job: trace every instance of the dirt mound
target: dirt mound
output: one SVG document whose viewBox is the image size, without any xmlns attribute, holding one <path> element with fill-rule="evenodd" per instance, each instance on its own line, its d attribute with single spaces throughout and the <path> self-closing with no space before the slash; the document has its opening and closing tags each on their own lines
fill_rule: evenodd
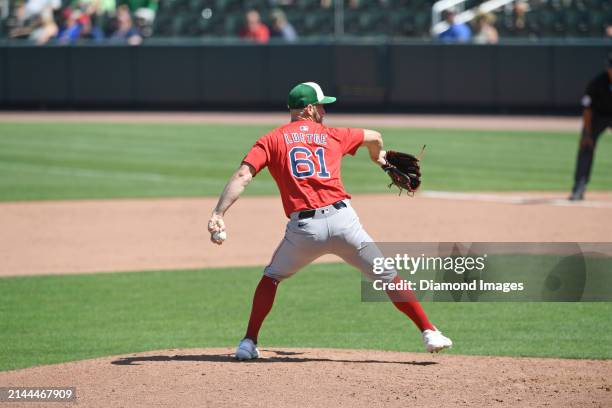
<svg viewBox="0 0 612 408">
<path fill-rule="evenodd" d="M 0 384 L 15 386 L 75 386 L 79 405 L 90 407 L 133 407 L 174 406 L 178 407 L 243 406 L 279 407 L 300 406 L 315 407 L 348 406 L 352 408 L 378 406 L 406 407 L 473 406 L 521 406 L 612 407 L 612 361 L 463 356 L 357 350 L 263 348 L 263 358 L 256 361 L 240 363 L 233 360 L 230 349 L 163 350 L 25 369 L 0 373 Z"/>
</svg>

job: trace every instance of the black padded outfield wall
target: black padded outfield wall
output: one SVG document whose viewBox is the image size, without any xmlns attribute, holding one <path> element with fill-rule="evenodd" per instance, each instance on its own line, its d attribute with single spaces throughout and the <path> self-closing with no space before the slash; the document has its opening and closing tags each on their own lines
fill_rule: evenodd
<svg viewBox="0 0 612 408">
<path fill-rule="evenodd" d="M 187 108 L 284 108 L 287 91 L 296 82 L 318 81 L 328 93 L 338 96 L 337 109 L 357 108 L 382 111 L 429 110 L 479 110 L 498 111 L 527 109 L 553 111 L 579 111 L 579 101 L 588 79 L 604 68 L 607 54 L 612 48 L 606 44 L 592 45 L 492 45 L 390 44 L 365 45 L 338 44 L 318 45 L 146 45 L 137 47 L 119 46 L 82 46 L 60 47 L 0 46 L 0 108 L 22 108 L 182 109 Z"/>
</svg>

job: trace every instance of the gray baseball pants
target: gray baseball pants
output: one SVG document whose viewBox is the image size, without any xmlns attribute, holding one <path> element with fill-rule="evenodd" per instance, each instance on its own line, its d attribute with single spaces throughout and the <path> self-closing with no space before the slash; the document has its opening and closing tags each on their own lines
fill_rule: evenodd
<svg viewBox="0 0 612 408">
<path fill-rule="evenodd" d="M 394 269 L 384 271 L 380 274 L 373 274 L 373 266 L 374 258 L 383 256 L 381 252 L 367 232 L 363 228 L 356 213 L 352 207 L 349 200 L 343 200 L 347 207 L 338 209 L 332 205 L 317 209 L 311 218 L 299 219 L 299 212 L 292 213 L 286 228 L 285 235 L 272 257 L 270 264 L 264 270 L 265 275 L 279 281 L 289 278 L 299 270 L 321 256 L 327 254 L 335 254 L 351 265 L 360 270 L 367 279 L 371 281 L 377 279 L 387 282 L 392 281 L 397 274 Z"/>
</svg>

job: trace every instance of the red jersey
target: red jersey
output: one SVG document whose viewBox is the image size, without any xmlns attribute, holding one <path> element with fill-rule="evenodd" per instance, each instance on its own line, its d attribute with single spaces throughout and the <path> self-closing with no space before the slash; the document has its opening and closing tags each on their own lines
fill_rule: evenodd
<svg viewBox="0 0 612 408">
<path fill-rule="evenodd" d="M 252 40 L 258 43 L 264 44 L 268 42 L 270 36 L 270 32 L 267 26 L 262 23 L 251 29 L 247 27 L 241 29 L 240 34 L 239 34 L 241 38 Z"/>
<path fill-rule="evenodd" d="M 256 173 L 267 166 L 279 189 L 285 212 L 288 218 L 292 212 L 323 207 L 349 197 L 344 188 L 341 179 L 341 158 L 347 154 L 354 155 L 365 139 L 363 129 L 341 128 L 330 128 L 312 121 L 302 120 L 290 123 L 273 130 L 259 139 L 250 150 L 242 161 L 254 167 Z"/>
</svg>

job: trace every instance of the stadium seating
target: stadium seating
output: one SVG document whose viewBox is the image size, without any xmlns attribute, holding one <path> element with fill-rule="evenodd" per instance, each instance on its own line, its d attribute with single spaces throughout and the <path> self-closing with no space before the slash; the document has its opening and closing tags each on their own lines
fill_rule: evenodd
<svg viewBox="0 0 612 408">
<path fill-rule="evenodd" d="M 525 27 L 521 29 L 516 27 L 512 10 L 502 9 L 496 12 L 497 20 L 496 26 L 501 37 L 519 37 L 524 36 L 544 38 L 591 37 L 603 38 L 605 34 L 606 25 L 612 25 L 612 3 L 604 0 L 549 0 L 530 3 L 530 9 L 525 16 Z"/>
<path fill-rule="evenodd" d="M 323 8 L 321 0 L 161 0 L 153 28 L 153 37 L 236 37 L 244 20 L 245 10 L 258 9 L 265 23 L 270 24 L 270 12 L 276 8 L 282 9 L 290 22 L 302 38 L 328 36 L 334 33 L 334 6 Z M 612 0 L 532 0 L 525 16 L 524 25 L 517 25 L 512 7 L 505 7 L 496 11 L 496 26 L 502 38 L 523 37 L 595 37 L 602 38 L 608 25 L 612 24 Z M 434 0 L 345 0 L 344 33 L 350 36 L 378 36 L 430 38 L 431 10 Z M 477 6 L 483 0 L 467 0 L 463 6 L 469 8 Z M 6 21 L 0 21 L 1 36 L 6 36 L 8 30 Z M 64 5 L 70 4 L 73 0 L 63 0 Z"/>
</svg>

